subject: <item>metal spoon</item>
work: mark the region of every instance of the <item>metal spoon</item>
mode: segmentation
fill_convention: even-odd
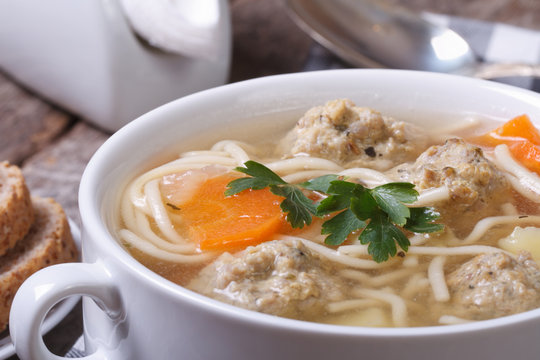
[[[362,67],[409,69],[453,73],[489,79],[513,76],[533,76],[540,77],[540,66],[524,64],[492,64],[482,63],[475,55],[466,41],[452,30],[429,22],[418,15],[401,8],[384,6],[367,0],[284,0],[295,22],[318,42],[352,65]]]

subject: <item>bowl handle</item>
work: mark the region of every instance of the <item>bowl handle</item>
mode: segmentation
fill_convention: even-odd
[[[67,297],[82,295],[91,297],[98,305],[113,321],[123,316],[123,307],[120,295],[117,288],[114,284],[111,275],[102,264],[71,263],[50,266],[37,272],[27,279],[19,289],[14,299],[10,313],[10,334],[19,358],[26,360],[53,360],[66,359],[50,352],[44,343],[41,333],[41,325],[49,310],[57,303]],[[106,359],[105,349],[99,347],[94,353],[83,358],[89,360]]]

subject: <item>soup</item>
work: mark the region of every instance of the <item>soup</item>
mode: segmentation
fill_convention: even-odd
[[[155,272],[189,289],[218,300],[248,309],[282,317],[342,325],[396,327],[441,325],[489,319],[529,310],[540,306],[540,270],[536,263],[540,258],[538,207],[540,188],[533,161],[522,148],[526,135],[517,136],[515,131],[534,135],[537,130],[516,125],[488,132],[501,124],[488,121],[465,119],[454,121],[453,130],[422,129],[415,125],[387,117],[374,110],[358,107],[348,100],[335,100],[309,110],[286,134],[263,144],[221,139],[209,149],[184,152],[178,158],[146,172],[131,182],[122,196],[118,237],[135,258]]]

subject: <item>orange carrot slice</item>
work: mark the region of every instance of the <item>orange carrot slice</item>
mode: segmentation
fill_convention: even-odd
[[[280,208],[280,204],[283,198],[273,194],[268,189],[256,190],[247,190],[227,198],[224,194],[228,183],[238,177],[231,174],[225,174],[207,179],[190,200],[182,205],[180,213],[189,233],[190,238],[197,242],[200,249],[205,250],[222,251],[237,250],[269,240],[278,232],[283,229],[285,218]]]
[[[508,144],[518,141],[527,140],[536,145],[540,145],[540,133],[532,123],[527,115],[523,114],[512,119],[495,129],[473,140],[481,145],[490,146],[495,146],[503,143]]]
[[[540,148],[530,141],[526,140],[514,142],[508,145],[510,152],[515,159],[528,169],[540,175]]]
[[[479,137],[471,139],[471,141],[481,146],[494,147],[500,144],[506,144],[513,157],[529,170],[540,174],[540,132],[532,123],[527,115],[521,115],[512,119],[495,129]]]
[[[512,119],[499,127],[492,132],[494,136],[516,138],[520,138],[525,139],[536,145],[540,145],[540,132],[535,127],[532,123],[527,115],[523,114]]]

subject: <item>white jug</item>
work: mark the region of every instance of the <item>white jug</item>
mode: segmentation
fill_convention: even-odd
[[[164,103],[194,92],[223,84],[227,81],[231,54],[231,30],[229,9],[227,0],[177,0],[173,1],[139,0],[0,0],[0,68],[22,84],[54,103],[109,131],[114,131],[140,115]]]

